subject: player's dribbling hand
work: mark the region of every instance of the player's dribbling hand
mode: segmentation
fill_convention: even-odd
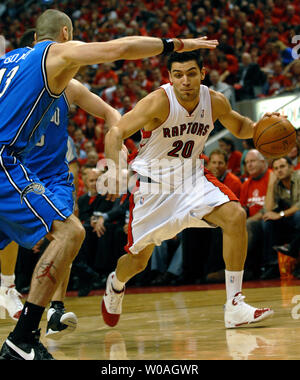
[[[259,122],[260,121],[265,118],[275,116],[287,118],[287,116],[283,115],[282,115],[278,112],[268,112],[264,114],[258,122],[254,123],[253,128],[257,128],[256,127]]]
[[[190,51],[198,49],[214,49],[218,46],[219,42],[216,40],[208,40],[206,36],[205,37],[201,37],[192,39],[185,39],[181,40],[181,41],[183,45],[181,49],[176,51],[181,52]]]

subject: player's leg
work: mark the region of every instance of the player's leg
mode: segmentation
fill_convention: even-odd
[[[2,347],[0,356],[5,359],[11,359],[15,358],[28,360],[36,358],[39,359],[53,359],[39,341],[40,332],[38,328],[44,311],[46,306],[50,301],[59,284],[65,276],[83,241],[85,232],[79,220],[73,214],[63,222],[55,220],[52,224],[50,240],[52,239],[48,247],[42,255],[35,268],[32,278],[29,294],[20,317],[14,329]]]
[[[228,202],[214,209],[210,214],[205,216],[204,219],[210,223],[220,226],[223,232],[223,256],[227,271],[236,271],[238,272],[243,270],[247,252],[247,239],[246,218],[246,214],[238,202]]]
[[[67,270],[67,271],[63,280],[58,286],[51,300],[50,306],[47,312],[47,320],[46,337],[52,339],[60,339],[65,335],[71,333],[76,329],[78,320],[74,312],[66,312],[64,302],[65,297],[69,281],[71,270],[71,265]],[[62,175],[61,177],[49,178],[45,183],[48,189],[54,193],[70,210],[74,210],[74,199],[75,195],[74,193],[73,176],[67,175],[69,176]]]
[[[133,277],[145,269],[154,249],[154,245],[150,245],[137,254],[128,253],[120,257],[117,264],[116,270],[109,275],[107,281],[105,294],[102,301],[102,312],[103,318],[106,324],[112,327],[118,323],[122,309],[122,302],[125,290],[125,284]]]
[[[15,287],[15,269],[18,253],[18,245],[14,242],[10,242],[4,249],[0,251],[1,280],[0,293],[0,306],[3,306],[8,312],[11,318],[17,321],[19,317],[23,308],[23,304],[21,300],[21,294],[18,293]]]
[[[268,308],[258,309],[246,304],[242,295],[242,289],[243,271],[247,250],[247,240],[246,215],[239,202],[228,202],[216,208],[209,214],[204,217],[205,220],[221,227],[223,232],[223,256],[225,263],[225,277],[227,300],[225,310],[225,325],[227,328],[238,327],[246,324],[258,322],[273,314],[272,310]]]

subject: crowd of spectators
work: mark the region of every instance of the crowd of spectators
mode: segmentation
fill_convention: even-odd
[[[300,88],[300,61],[293,58],[294,36],[300,35],[300,0],[291,1],[281,0],[241,0],[231,1],[217,0],[213,1],[203,0],[128,0],[120,2],[113,0],[92,1],[88,0],[47,0],[33,1],[7,0],[0,5],[0,32],[6,39],[6,51],[16,48],[23,33],[34,26],[37,18],[42,11],[50,7],[64,11],[72,18],[74,26],[74,38],[85,42],[104,41],[125,36],[142,35],[161,37],[187,37],[206,36],[210,39],[219,39],[218,49],[201,52],[207,75],[202,83],[226,95],[234,109],[237,101],[273,96]],[[125,242],[128,211],[128,200],[118,200],[116,205],[106,205],[89,187],[89,178],[96,166],[105,166],[104,141],[106,126],[103,120],[89,116],[79,108],[71,105],[68,131],[75,143],[78,155],[79,173],[77,196],[79,207],[79,217],[82,217],[82,204],[87,213],[82,221],[86,227],[88,239],[85,243],[74,266],[74,279],[69,286],[81,289],[81,295],[87,294],[92,287],[103,285],[105,277],[113,267],[118,256],[122,254]],[[135,61],[120,61],[84,67],[78,72],[77,79],[123,114],[131,110],[136,103],[147,94],[169,81],[164,56],[158,56]],[[206,261],[197,253],[202,230],[184,232],[155,251],[153,260],[144,276],[149,283],[153,280],[153,284],[177,283],[188,281],[214,281],[216,276],[207,276],[223,270],[221,260],[215,260],[216,253],[222,244],[221,231],[209,232],[212,236],[210,241],[214,241],[214,250],[209,243],[203,243],[203,251],[209,252],[210,260]],[[220,149],[213,157],[206,157],[206,163],[220,180],[235,182],[243,204],[249,213],[248,230],[251,234],[251,222],[253,205],[242,190],[246,185],[248,193],[260,174],[252,172],[255,153],[251,141],[245,141],[242,153],[234,147],[233,142],[225,138],[219,141]],[[137,151],[140,137],[139,132],[125,141],[130,154]],[[98,237],[90,222],[94,217],[103,218],[103,235]],[[291,153],[292,164],[295,169],[300,169],[299,144]],[[257,160],[264,177],[272,168],[272,164],[261,158]],[[164,273],[170,273],[163,276],[158,264],[164,256]],[[257,252],[254,242],[250,240],[249,250]],[[111,247],[113,260],[105,252],[107,246]],[[258,269],[249,265],[249,271],[257,275]],[[258,207],[264,208],[265,193]],[[160,275],[153,279],[150,272]],[[88,277],[84,287],[81,280]],[[258,262],[251,255],[249,261]],[[144,281],[138,276],[137,283]],[[205,231],[205,242],[209,234]],[[93,241],[92,248],[88,245]]]

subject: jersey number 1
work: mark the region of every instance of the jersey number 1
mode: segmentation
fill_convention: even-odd
[[[0,94],[0,98],[3,96],[11,82],[13,78],[16,74],[19,68],[19,66],[16,66],[11,70],[10,71],[6,77],[6,80],[5,85],[3,89]],[[2,68],[1,70],[0,68],[0,86],[5,74],[5,73],[7,70],[6,68]]]

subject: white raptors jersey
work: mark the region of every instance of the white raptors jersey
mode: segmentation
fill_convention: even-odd
[[[173,172],[172,183],[176,186],[182,184],[182,176],[180,173],[183,167],[188,167],[187,162],[194,162],[202,152],[206,141],[210,133],[214,127],[212,117],[210,93],[208,87],[203,85],[200,86],[200,99],[198,105],[191,114],[178,102],[172,85],[168,84],[162,86],[169,100],[169,114],[167,120],[156,129],[150,132],[142,130],[142,137],[138,154],[132,163],[132,169],[142,176],[150,178],[155,182],[164,183],[170,183],[170,167]]]

